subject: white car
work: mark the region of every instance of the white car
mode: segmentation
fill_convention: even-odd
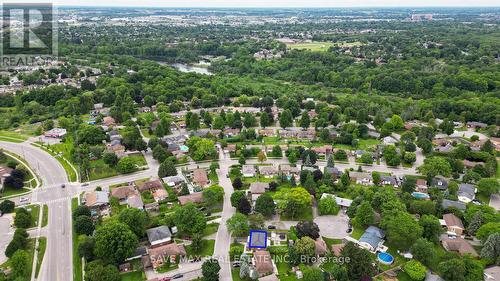
[[[22,204],[25,204],[29,202],[29,198],[25,197],[21,197],[19,201],[21,205]]]

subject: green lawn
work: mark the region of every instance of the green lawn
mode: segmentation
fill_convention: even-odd
[[[207,224],[207,226],[203,231],[203,237],[208,236],[217,232],[218,230],[219,224],[217,223],[209,223],[211,224]]]
[[[354,238],[358,240],[360,239],[360,238],[363,234],[365,232],[365,228],[358,227],[354,227],[353,231],[351,235]]]
[[[45,237],[41,237],[40,236],[39,241],[37,256],[37,261],[36,268],[35,277],[38,277],[39,271],[40,270],[46,248],[47,242],[47,238]]]
[[[27,210],[31,213],[31,224],[29,228],[35,227],[38,225],[38,221],[40,213],[40,205],[34,204],[32,205],[24,206],[16,208],[16,209],[21,208],[23,208]]]
[[[82,272],[83,272],[81,259],[78,254],[77,252],[78,246],[78,237],[75,233],[74,228],[73,226],[72,244],[73,250],[73,280],[76,281],[82,281],[83,279]],[[78,198],[72,198],[71,204],[71,208],[73,212],[78,206]]]
[[[334,43],[330,42],[310,42],[308,43],[300,43],[287,45],[288,48],[294,50],[307,50],[317,52],[323,52],[327,51],[330,47],[334,46]]]
[[[40,227],[45,227],[48,223],[48,215],[49,209],[48,211],[48,206],[44,204],[43,206],[42,221],[42,226]]]
[[[30,191],[29,189],[25,188],[19,189],[15,189],[8,187],[6,187],[1,194],[1,197],[7,197],[16,196]]]
[[[211,256],[213,255],[215,243],[215,240],[203,240],[202,243],[203,245],[201,250],[197,252],[192,251],[190,245],[186,246],[187,257],[188,256],[195,256],[197,255],[202,257]]]
[[[335,239],[324,237],[322,237],[325,242],[326,243],[328,248],[331,249],[331,246],[334,245],[338,244],[342,244],[342,239]]]
[[[157,268],[157,272],[160,273],[165,273],[174,270],[178,268],[178,264],[165,264]]]
[[[122,274],[121,275],[121,281],[142,281],[147,280],[143,271],[133,271],[135,272],[130,272]]]
[[[0,141],[5,141],[9,142],[20,143],[26,141],[28,138],[29,137],[15,132],[5,131],[0,131]]]
[[[312,208],[307,208],[309,209],[304,212],[299,213],[296,217],[290,217],[283,215],[281,215],[281,220],[284,221],[312,221],[313,219]]]

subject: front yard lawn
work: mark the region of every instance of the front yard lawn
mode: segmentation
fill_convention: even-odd
[[[130,272],[122,274],[121,275],[121,281],[142,281],[147,280],[143,271],[132,271],[134,272]]]
[[[200,251],[196,252],[195,252],[191,249],[190,245],[186,246],[186,250],[187,254],[188,257],[193,256],[199,256],[203,257],[212,256],[214,251],[215,241],[216,240],[203,240],[202,243],[202,247]]]

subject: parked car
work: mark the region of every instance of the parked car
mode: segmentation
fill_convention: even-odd
[[[276,226],[272,225],[269,225],[268,228],[268,229],[272,230],[270,229],[276,229]]]
[[[178,279],[183,277],[183,274],[179,274],[181,273],[177,274],[176,273],[173,277],[172,275],[172,279]]]
[[[61,184],[61,188],[65,189],[64,188],[67,186],[65,184]]]

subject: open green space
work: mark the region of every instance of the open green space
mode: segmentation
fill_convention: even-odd
[[[47,226],[48,222],[48,214],[49,210],[47,205],[45,203],[43,206],[42,219],[42,223],[41,227],[43,227]]]
[[[73,280],[76,281],[82,281],[83,279],[82,273],[83,275],[82,260],[78,254],[78,236],[74,234],[72,236],[73,258],[72,256],[73,264]],[[78,206],[78,198],[72,198],[71,203],[71,208],[73,212]],[[75,233],[74,226],[73,227],[73,233]]]
[[[199,256],[203,257],[212,256],[214,251],[215,241],[216,240],[202,240],[202,246],[200,250],[198,251],[193,251],[190,246],[191,245],[186,246],[187,257],[188,256]]]
[[[36,268],[35,277],[38,277],[39,272],[44,256],[47,244],[47,238],[45,237],[39,237],[39,243],[37,251],[37,259]]]
[[[130,272],[121,274],[121,281],[142,281],[146,280],[145,273],[142,271],[132,271],[134,272]]]

